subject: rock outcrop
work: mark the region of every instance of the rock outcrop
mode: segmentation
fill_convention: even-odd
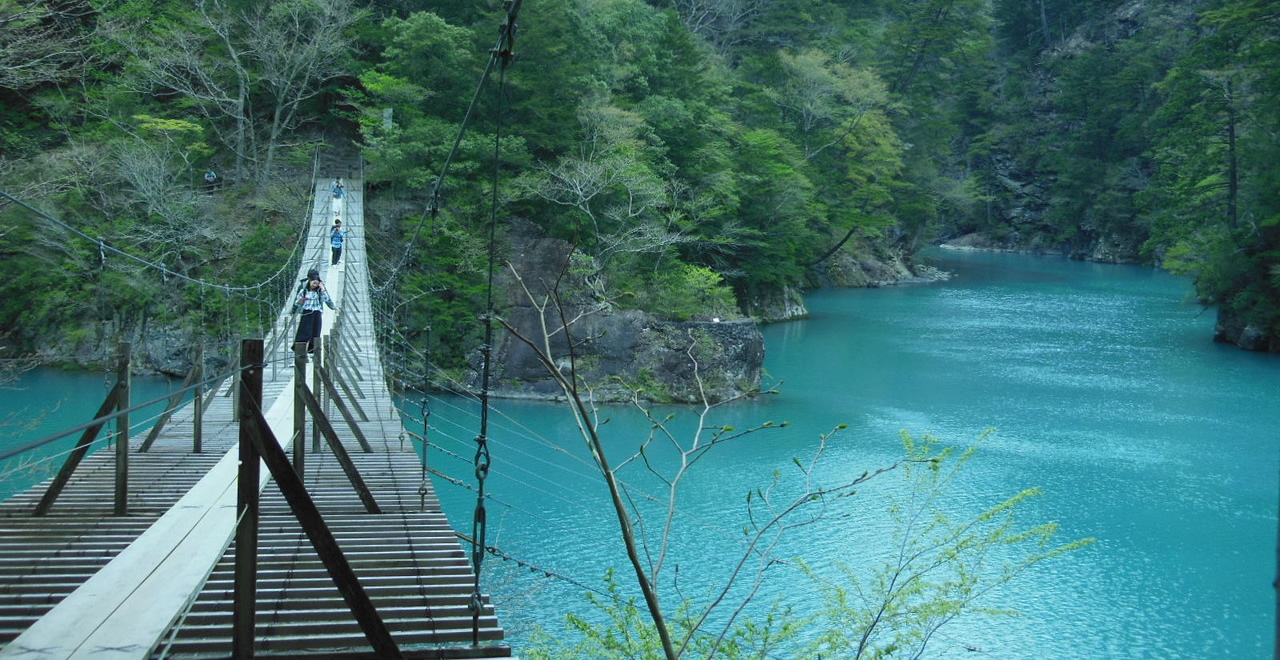
[[[647,401],[719,402],[758,390],[764,358],[764,339],[754,321],[747,319],[669,322],[642,311],[618,309],[596,295],[585,279],[570,273],[558,278],[572,250],[567,242],[543,237],[534,225],[518,222],[508,235],[510,267],[496,283],[504,300],[498,314],[515,332],[496,332],[491,353],[490,393],[496,397],[554,399],[564,394],[548,369],[553,367],[568,377],[575,377],[596,401],[628,400],[636,390]],[[468,386],[478,390],[483,376],[479,356],[473,361]]]
[[[929,266],[913,264],[910,257],[904,250],[880,244],[872,245],[852,243],[817,265],[811,271],[814,284],[820,288],[866,288],[908,283],[918,283],[944,281],[950,278],[951,274]],[[761,323],[796,320],[808,317],[809,313],[804,301],[803,291],[797,288],[788,287],[783,289],[757,295],[750,303],[750,312]]]
[[[1225,307],[1219,307],[1214,333],[1214,341],[1231,344],[1245,350],[1263,352],[1280,353],[1280,337],[1257,325],[1248,323],[1239,318],[1237,314]]]
[[[170,324],[164,325],[136,320],[126,323],[117,317],[111,320],[84,324],[74,332],[44,340],[39,357],[41,363],[72,369],[108,370],[114,369],[119,342],[131,342],[131,371],[138,375],[161,375],[177,378],[185,377],[193,367],[196,354],[194,346],[199,339],[189,327]],[[205,354],[206,368],[220,370],[231,364],[231,356],[210,352]]]
[[[951,274],[933,267],[914,263],[909,253],[903,249],[882,244],[868,245],[856,244],[838,252],[815,269],[815,273],[822,287],[845,288],[857,288],[876,287],[900,284],[937,282],[949,279]]]
[[[808,317],[809,311],[804,301],[802,292],[794,287],[786,287],[780,290],[776,289],[760,293],[750,301],[750,311],[760,322],[765,323],[802,319]]]

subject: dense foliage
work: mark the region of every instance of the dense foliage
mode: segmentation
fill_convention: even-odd
[[[290,182],[306,179],[316,143],[359,145],[367,161],[368,214],[392,242],[422,235],[421,220],[441,172],[437,199],[448,212],[414,251],[413,273],[402,284],[421,304],[405,312],[411,329],[438,317],[437,348],[458,361],[483,281],[481,258],[496,189],[502,218],[521,216],[579,247],[600,296],[679,320],[708,310],[767,315],[766,305],[786,291],[811,286],[838,252],[913,251],[932,242],[973,233],[1010,248],[1062,250],[1087,259],[1151,262],[1194,275],[1200,298],[1223,309],[1227,325],[1249,329],[1280,350],[1280,167],[1272,156],[1280,139],[1280,13],[1267,0],[877,0],[866,2],[728,0],[532,0],[522,4],[514,60],[478,89],[504,8],[449,0],[284,0],[279,2],[127,0],[0,0],[0,172],[5,190],[91,236],[191,277],[239,285],[269,274],[276,251],[300,225],[309,194]],[[0,307],[0,327],[26,349],[82,333],[96,320],[207,315],[217,295],[177,290],[11,203],[0,209],[5,244],[0,276],[10,285]],[[218,194],[202,195],[202,173],[220,174]],[[270,307],[266,296],[225,306]]]
[[[1219,337],[1255,349],[1280,351],[1280,180],[1274,155],[1280,147],[1280,46],[1280,7],[1267,0],[1042,2],[997,2],[1000,74],[994,116],[974,161],[986,172],[985,188],[992,211],[984,218],[974,216],[957,228],[982,230],[1017,245],[1063,246],[1072,255],[1103,260],[1148,262],[1194,276],[1197,294],[1205,304],[1219,306]]]

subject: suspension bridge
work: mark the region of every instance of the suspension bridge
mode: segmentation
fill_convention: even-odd
[[[295,320],[286,301],[265,337],[240,341],[239,366],[219,381],[193,371],[185,406],[176,398],[147,433],[129,434],[129,344],[120,345],[116,381],[95,419],[86,423],[56,476],[0,503],[0,657],[5,658],[508,658],[512,656],[487,595],[480,594],[475,547],[465,550],[442,512],[423,463],[396,410],[376,344],[365,246],[362,181],[348,178],[345,198],[333,198],[326,180],[313,179],[314,200],[299,277],[315,264],[340,311],[324,311],[324,329],[313,354],[293,342]],[[338,218],[350,231],[339,265],[329,263],[329,229]],[[112,446],[88,452],[109,424],[118,429]]]

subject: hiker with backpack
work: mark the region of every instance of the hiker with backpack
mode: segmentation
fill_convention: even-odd
[[[301,291],[295,299],[293,309],[294,313],[300,314],[299,322],[295,339],[295,343],[307,343],[307,353],[314,352],[316,338],[320,336],[322,328],[322,310],[325,305],[336,312],[340,311],[328,294],[319,276],[318,270],[311,269]]]

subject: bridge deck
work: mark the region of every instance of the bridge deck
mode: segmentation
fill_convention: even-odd
[[[240,428],[233,415],[232,383],[223,383],[203,415],[203,452],[193,453],[193,407],[181,408],[147,452],[139,452],[143,437],[130,438],[128,516],[113,516],[115,452],[101,450],[86,457],[47,516],[31,515],[49,482],[0,502],[0,657],[57,658],[223,658],[231,656],[237,446]],[[330,403],[327,408],[333,426],[382,513],[370,514],[328,446],[315,450],[309,422],[303,483],[401,652],[411,658],[511,658],[488,599],[475,629],[470,606],[475,574],[445,517],[393,406],[375,348],[364,253],[361,185],[352,179],[344,201],[330,200],[327,183],[318,184],[303,269],[317,263],[341,313],[341,339],[332,335],[335,313],[325,310],[325,335],[341,357],[333,371],[359,393],[353,401],[369,420],[356,422],[372,451],[363,451],[354,433]],[[289,507],[264,470],[259,531],[255,654],[265,657],[363,658],[376,656]],[[264,415],[286,452],[293,432],[294,372],[291,353],[292,321],[284,310],[267,345],[274,348],[264,372]],[[327,230],[337,215],[351,231],[341,267],[329,267]]]

